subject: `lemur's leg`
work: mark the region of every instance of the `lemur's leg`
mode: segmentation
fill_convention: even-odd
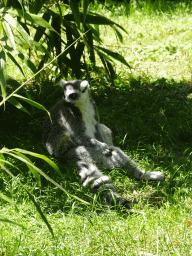
[[[90,189],[94,192],[98,193],[100,192],[104,193],[104,198],[105,202],[112,206],[124,206],[129,209],[130,208],[129,203],[126,199],[121,197],[116,191],[115,187],[112,183],[107,175],[103,175],[97,168],[95,164],[89,164],[89,165],[84,162],[78,160],[77,165],[77,171],[83,185],[84,186],[91,184]]]
[[[135,178],[140,179],[144,178],[148,180],[165,180],[165,176],[160,172],[159,171],[155,172],[145,172],[144,170],[140,169],[138,165],[118,147],[111,147],[112,151],[111,152],[111,156],[105,157],[105,167],[111,168],[115,168],[116,167],[122,168],[132,174]]]
[[[90,159],[96,163],[99,169],[108,168],[113,168],[117,167],[122,168],[132,174],[135,178],[140,179],[144,178],[148,180],[165,180],[165,176],[160,172],[145,172],[144,170],[140,169],[138,165],[118,147],[110,146],[104,143],[100,142],[95,139],[91,139],[91,147],[88,148],[86,147],[90,155]]]
[[[98,126],[99,129],[101,134],[102,134],[103,140],[107,145],[112,146],[113,144],[113,139],[112,132],[108,127],[103,124],[99,123]]]
[[[87,186],[90,185],[91,190],[94,192],[98,193],[102,192],[104,196],[104,200],[110,205],[116,205],[125,206],[126,208],[130,208],[129,205],[128,201],[124,198],[123,198],[116,192],[116,188],[115,187],[108,176],[99,171],[96,165],[94,160],[100,158],[102,162],[102,158],[106,158],[106,157],[99,149],[99,151],[95,148],[91,147],[79,146],[77,148],[73,148],[67,152],[66,153],[63,159],[71,159],[71,161],[76,161],[77,163],[77,171],[83,186]],[[93,155],[94,153],[94,157],[93,159]]]

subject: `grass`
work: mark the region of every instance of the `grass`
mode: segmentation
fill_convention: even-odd
[[[0,256],[11,255],[130,255],[187,255],[192,255],[192,170],[191,161],[192,143],[191,117],[192,113],[191,58],[192,51],[190,46],[191,38],[191,10],[188,4],[166,3],[155,10],[155,3],[151,3],[136,5],[133,1],[130,7],[121,5],[117,6],[108,5],[112,12],[108,11],[101,6],[96,6],[97,10],[124,26],[128,31],[128,35],[124,34],[124,45],[115,45],[112,32],[103,28],[102,32],[107,45],[114,47],[126,57],[133,67],[131,71],[117,64],[118,77],[115,82],[115,86],[111,86],[102,75],[92,81],[92,90],[100,112],[101,121],[111,128],[115,136],[115,145],[119,146],[136,161],[143,168],[150,171],[154,170],[163,172],[166,176],[166,182],[154,182],[138,181],[130,177],[122,170],[106,170],[116,185],[119,193],[130,200],[135,213],[131,215],[128,211],[113,210],[104,205],[98,196],[91,193],[88,189],[82,188],[73,167],[65,166],[53,159],[59,166],[63,173],[62,178],[48,165],[39,159],[31,158],[32,162],[71,193],[91,203],[90,207],[85,205],[65,194],[42,177],[42,188],[38,187],[28,168],[13,158],[7,158],[21,170],[10,169],[16,178],[12,179],[0,169],[0,192],[12,199],[12,204],[0,198],[0,219],[5,221],[0,221]],[[40,110],[27,108],[35,113],[33,117],[27,115],[7,104],[5,113],[1,108],[0,145],[10,148],[18,147],[46,155],[41,143],[41,122],[44,114]],[[61,92],[55,87],[46,82],[41,85],[42,94],[34,92],[39,90],[38,86],[32,89],[31,94],[37,101],[49,108],[61,97]],[[54,232],[54,239],[28,195],[21,187],[20,182],[22,182],[38,203],[48,220]]]

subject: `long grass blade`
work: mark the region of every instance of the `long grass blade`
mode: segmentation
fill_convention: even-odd
[[[22,225],[17,223],[7,219],[8,218],[1,218],[0,216],[0,221],[9,223],[15,225],[22,227],[23,229],[27,229]]]
[[[49,230],[53,237],[54,239],[54,235],[53,230],[47,219],[43,213],[40,206],[35,200],[33,196],[30,192],[25,189],[27,193],[29,196],[29,197],[34,204],[41,217],[47,226]]]
[[[91,204],[78,197],[73,195],[68,192],[60,185],[52,179],[50,177],[37,167],[21,157],[17,155],[13,152],[14,153],[10,152],[14,150],[8,150],[7,149],[6,154],[12,155],[11,156],[16,158],[21,161],[31,166],[38,172],[53,184],[64,192],[70,196],[87,205],[89,205]]]
[[[0,81],[1,89],[3,100],[5,100],[6,96],[6,89],[7,85],[6,78],[6,56],[4,51],[2,50],[0,53]]]
[[[13,201],[13,200],[2,193],[0,193],[0,198],[4,200],[13,205],[17,204]]]
[[[23,188],[24,188],[27,193],[28,193],[29,197],[34,204],[36,208],[43,220],[47,226],[49,230],[53,237],[54,237],[54,235],[53,230],[51,226],[47,220],[47,219],[43,213],[41,209],[39,204],[36,202],[34,198],[31,194],[25,187],[21,182],[19,182]],[[15,178],[15,176],[5,167],[0,163],[0,167],[4,169],[12,178]],[[0,219],[0,221],[5,221],[10,223],[15,224],[15,223],[6,219]],[[17,225],[19,225],[18,223]]]

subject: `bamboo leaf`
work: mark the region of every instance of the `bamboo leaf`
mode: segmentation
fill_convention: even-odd
[[[3,21],[5,22],[2,22],[3,27],[6,34],[11,43],[12,47],[13,47],[14,51],[16,51],[16,47],[14,37],[11,29],[8,23],[6,22],[8,21]]]
[[[123,42],[123,37],[121,33],[119,32],[118,28],[117,28],[114,26],[111,27],[114,29],[114,30],[118,38],[121,43]]]
[[[39,1],[35,1],[35,4],[33,8],[35,14],[37,14],[41,9],[45,1],[46,0],[37,0]]]
[[[42,37],[45,33],[46,28],[39,26],[36,28],[36,34],[35,32],[34,40],[37,42],[39,42]],[[50,13],[46,12],[45,12],[42,17],[42,18],[48,22],[49,21],[51,17]]]
[[[9,14],[18,16],[30,22],[31,22],[32,25],[38,25],[45,28],[50,30],[56,32],[48,22],[43,19],[40,15],[33,14],[28,12],[28,13],[16,8],[12,9],[14,8],[3,8],[3,12],[5,13],[9,13]]]
[[[43,155],[29,151],[17,148],[15,148],[14,151],[21,152],[21,153],[31,155],[31,156],[39,158],[43,160],[49,164],[61,177],[62,175],[57,165],[51,160],[47,157]]]
[[[35,66],[29,58],[21,53],[20,54],[19,52],[18,57],[22,59],[22,61],[26,63],[26,64],[31,70],[35,75],[37,72],[36,66]]]
[[[80,18],[78,6],[78,2],[75,0],[69,0],[69,3],[73,14],[74,20],[76,23],[79,29],[80,29]]]
[[[83,0],[83,23],[85,23],[87,12],[87,11],[89,4],[89,0]]]
[[[2,50],[0,53],[0,81],[2,96],[4,100],[6,97],[6,89],[7,85],[6,80],[6,56],[4,51]]]
[[[0,34],[1,36],[2,26],[2,20],[0,20]]]
[[[12,62],[17,66],[25,78],[25,75],[20,65],[19,64],[10,52],[7,52],[7,55]]]
[[[25,44],[29,46],[27,47],[31,47],[31,46],[28,33],[24,30],[24,29],[19,23],[17,20],[7,13],[6,12],[3,16],[3,19],[18,32],[23,40],[27,43]]]
[[[9,161],[0,159],[1,166],[2,165],[7,164],[13,167],[14,169],[15,167],[18,171],[20,169],[18,167],[14,165],[10,162]]]
[[[26,160],[27,160],[26,164],[27,166],[34,176],[39,187],[41,188],[41,183],[40,174],[35,170],[37,169],[33,168],[33,165],[30,159],[21,153],[16,151],[15,150],[15,154],[16,154],[22,158]],[[31,164],[32,165],[27,164],[27,162],[30,162]]]
[[[52,179],[41,170],[37,167],[26,160],[17,155],[16,155],[13,153],[11,153],[15,150],[14,149],[12,150],[6,149],[8,148],[3,148],[3,152],[12,156],[22,161],[23,162],[33,166],[33,168],[34,168],[43,176],[53,184],[67,194],[72,197],[85,204],[89,205],[91,204],[87,202],[76,196],[72,195],[66,191],[63,187]],[[15,178],[15,176],[6,168],[0,163],[0,167],[6,171],[11,177]]]
[[[14,97],[12,97],[7,100],[14,106],[20,110],[30,115],[31,115],[27,110],[27,109],[22,106]]]
[[[125,29],[117,23],[116,23],[109,19],[105,17],[98,14],[89,12],[90,13],[86,15],[85,23],[89,24],[106,25],[114,26],[114,25],[118,27],[123,31],[126,33],[127,33]],[[69,21],[74,21],[74,18],[72,14],[68,14],[64,16],[65,19]],[[83,13],[79,13],[80,22],[83,23]]]
[[[130,68],[132,67],[126,62],[126,61],[123,56],[117,53],[107,49],[99,46],[94,46],[97,48],[100,50],[101,50],[107,54],[108,55],[119,61]]]
[[[39,109],[46,111],[50,117],[50,114],[44,106],[30,99],[29,99],[17,94],[13,94],[14,97],[17,97],[23,100],[29,104]]]
[[[4,162],[5,160],[5,159],[2,153],[0,153],[0,162]]]

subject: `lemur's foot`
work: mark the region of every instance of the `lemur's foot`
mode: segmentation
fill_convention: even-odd
[[[156,181],[154,180],[159,181],[163,181],[165,180],[165,176],[160,172],[159,171],[155,171],[153,172],[145,172],[142,178],[144,178],[150,181]]]
[[[106,193],[104,197],[104,200],[108,205],[118,207],[124,207],[128,209],[130,209],[130,203],[127,199],[123,198],[117,193],[113,191],[110,191]]]

